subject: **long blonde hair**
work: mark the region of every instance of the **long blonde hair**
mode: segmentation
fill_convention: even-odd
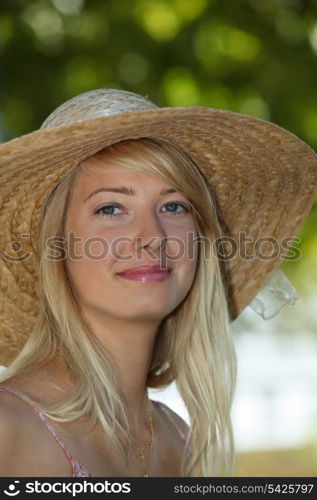
[[[195,226],[203,241],[199,246],[196,274],[192,286],[184,300],[161,323],[156,336],[151,364],[147,380],[147,387],[164,388],[174,380],[187,409],[190,420],[190,428],[182,460],[182,476],[201,476],[212,477],[233,475],[235,460],[233,432],[230,414],[236,381],[236,355],[229,328],[229,316],[226,296],[218,260],[213,243],[223,233],[218,221],[212,190],[202,169],[180,148],[166,140],[141,138],[117,143],[94,155],[106,155],[114,166],[125,167],[133,171],[152,175],[172,185],[183,193],[192,204]],[[68,278],[64,259],[50,261],[45,257],[46,243],[50,237],[63,236],[68,205],[75,178],[82,164],[68,173],[52,191],[44,204],[40,226],[38,276],[39,313],[35,327],[21,352],[0,377],[0,381],[44,365],[48,362],[58,359],[66,363],[74,378],[74,386],[58,403],[40,406],[49,418],[58,421],[71,421],[85,415],[89,417],[91,429],[98,421],[105,430],[105,441],[115,452],[120,464],[128,466],[124,442],[131,439],[125,399],[120,389],[117,367],[105,349],[91,333],[82,318]]]

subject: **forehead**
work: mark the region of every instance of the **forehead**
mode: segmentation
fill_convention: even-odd
[[[92,189],[100,187],[128,185],[133,186],[136,192],[139,190],[148,189],[161,189],[165,186],[169,186],[166,182],[150,175],[137,172],[135,172],[127,166],[114,166],[104,158],[99,158],[97,159],[92,157],[83,162],[76,176],[73,188],[73,192],[86,193]]]

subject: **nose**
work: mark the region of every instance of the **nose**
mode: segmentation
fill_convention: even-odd
[[[144,215],[137,218],[135,222],[135,229],[132,236],[133,238],[134,249],[138,250],[142,248],[146,248],[150,249],[154,251],[166,246],[167,239],[167,235],[158,216],[154,213],[147,212],[145,216]]]

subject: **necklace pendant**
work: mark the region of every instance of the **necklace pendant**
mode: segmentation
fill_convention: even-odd
[[[144,460],[145,459],[145,455],[140,453],[139,456],[140,460]]]

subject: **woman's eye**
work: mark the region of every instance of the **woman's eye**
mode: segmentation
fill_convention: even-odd
[[[94,213],[103,216],[111,217],[115,216],[119,216],[123,214],[119,213],[113,213],[113,209],[117,209],[121,210],[120,206],[115,205],[111,204],[113,205],[107,205],[103,206]],[[189,212],[189,208],[181,203],[172,202],[164,205],[164,207],[172,207],[172,210],[168,209],[167,211],[168,213],[177,214],[175,215],[182,213],[185,209],[185,212]],[[177,207],[181,207],[183,210],[179,211],[174,211]]]
[[[175,202],[170,202],[172,203],[168,203],[165,205],[163,206],[167,207],[169,206],[175,209],[175,207],[179,206],[180,207],[187,212],[189,211],[189,208],[182,204]],[[179,212],[174,211],[170,212],[170,210],[167,210],[171,213],[177,214],[179,213],[183,213],[183,211]]]
[[[116,215],[120,215],[121,214],[116,214],[107,212],[105,213],[101,213],[101,211],[110,209],[109,211],[114,208],[120,209],[121,208],[115,205],[105,205],[96,211],[95,214],[100,214],[102,216],[109,216],[111,217]]]

